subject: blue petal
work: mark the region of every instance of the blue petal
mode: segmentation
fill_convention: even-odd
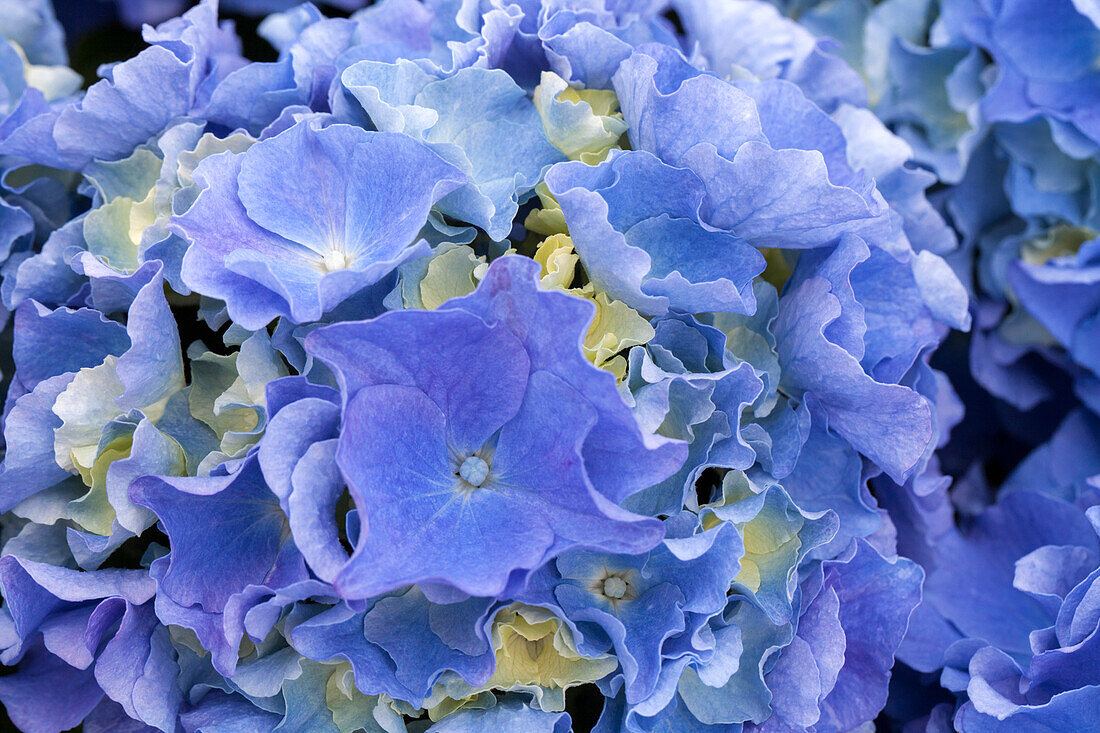
[[[349,68],[342,77],[344,85],[356,96],[378,129],[406,133],[429,144],[436,152],[463,171],[470,182],[446,196],[438,205],[441,212],[483,228],[493,240],[503,240],[509,233],[520,202],[540,180],[546,167],[564,157],[547,139],[535,107],[520,87],[499,69],[467,68],[443,80],[434,80],[409,61],[395,65],[364,61]]]
[[[167,571],[159,584],[162,591],[184,607],[199,604],[207,611],[221,611],[229,597],[249,585],[280,581],[282,572],[294,578],[305,573],[296,550],[287,550],[285,543],[286,518],[263,479],[256,460],[246,462],[234,476],[179,478],[145,477],[132,482],[130,490],[132,500],[156,513],[170,539],[172,551],[166,558]],[[217,517],[219,521],[207,527],[198,517]]]
[[[931,413],[928,406],[917,393],[906,387],[876,382],[866,374],[852,355],[826,338],[824,329],[843,312],[825,279],[813,277],[782,298],[775,329],[784,384],[824,411],[830,428],[879,465],[899,482],[916,464],[928,447],[932,437]]]
[[[400,135],[373,133],[342,125],[315,129],[307,120],[239,155],[224,154],[207,158],[193,175],[203,188],[192,208],[174,219],[173,228],[192,243],[183,259],[182,276],[187,285],[200,293],[225,300],[232,319],[249,329],[259,329],[278,314],[288,316],[297,322],[315,321],[350,295],[375,282],[425,247],[411,247],[431,205],[463,180],[461,174],[423,146]],[[284,176],[286,198],[271,198],[271,176]],[[304,197],[298,192],[305,181],[317,181],[317,188]],[[350,185],[350,179],[387,181],[384,185]]]
[[[571,239],[592,282],[611,297],[646,313],[663,314],[668,307],[687,312],[727,311],[750,313],[756,308],[750,282],[765,268],[761,254],[739,238],[707,229],[699,222],[699,208],[705,194],[701,182],[689,172],[672,168],[646,152],[626,152],[593,167],[577,162],[556,165],[547,175],[547,184],[562,208]]]

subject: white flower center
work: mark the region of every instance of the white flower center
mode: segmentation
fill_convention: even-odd
[[[610,576],[604,580],[603,587],[603,593],[606,597],[614,599],[621,599],[625,596],[627,589],[627,584],[621,577],[615,576]]]
[[[479,487],[484,483],[488,476],[489,470],[489,466],[487,462],[478,456],[470,456],[465,459],[461,465],[459,470],[459,474],[462,479],[471,486],[475,487]]]
[[[325,253],[322,259],[322,267],[327,272],[345,269],[349,266],[349,258],[343,250],[332,249]]]

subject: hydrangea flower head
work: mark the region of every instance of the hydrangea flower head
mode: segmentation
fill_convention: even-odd
[[[645,551],[661,540],[661,524],[619,509],[618,504],[640,486],[660,480],[677,468],[683,457],[682,446],[672,442],[649,444],[620,408],[613,378],[585,362],[578,349],[590,311],[569,296],[537,291],[536,264],[508,257],[493,265],[475,293],[438,311],[395,313],[367,322],[330,325],[308,336],[307,349],[337,372],[345,405],[344,420],[336,458],[350,486],[365,529],[349,563],[334,582],[347,597],[369,597],[411,583],[444,583],[472,595],[496,595],[506,588],[513,573],[533,570],[566,549],[577,547],[632,553]],[[610,477],[609,463],[634,466],[629,477]],[[587,438],[599,425],[603,428],[591,443]]]
[[[192,208],[175,220],[175,230],[192,243],[184,259],[182,276],[197,292],[225,300],[233,319],[255,329],[281,314],[298,322],[315,321],[357,290],[372,284],[407,259],[425,251],[416,238],[431,205],[463,182],[463,175],[424,146],[401,135],[368,132],[342,124],[318,129],[306,120],[240,154],[216,155],[196,167],[194,175],[202,188]]]
[[[1096,331],[1097,137],[1092,118],[1097,16],[1082,0],[669,0],[663,3],[556,0],[339,0],[318,4],[278,0],[119,0],[125,22],[146,21],[143,51],[103,66],[84,92],[67,64],[63,35],[46,0],[0,5],[0,343],[8,344],[0,498],[0,702],[23,730],[420,732],[593,730],[607,733],[866,730],[884,718],[906,730],[1074,725],[1094,701],[1100,397]],[[952,347],[973,322],[972,370],[982,386],[1047,412],[992,427],[1036,448],[1020,465],[983,470],[990,435],[967,432],[1012,413],[974,400]],[[262,40],[273,50],[265,61],[244,57]],[[1008,475],[995,499],[983,479]]]

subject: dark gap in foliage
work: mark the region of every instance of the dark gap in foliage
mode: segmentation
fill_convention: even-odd
[[[269,62],[277,60],[278,52],[268,42],[258,35],[258,28],[263,17],[246,16],[235,14],[223,14],[223,17],[232,20],[235,25],[236,31],[242,42],[242,55],[251,62]]]
[[[917,720],[927,716],[937,705],[945,703],[954,707],[955,697],[940,686],[938,673],[923,673],[915,670],[898,661],[891,672],[889,701],[875,721],[876,730],[901,733],[905,722]]]
[[[415,730],[422,730],[428,727],[431,723],[427,710],[426,710],[416,717],[404,715],[404,720],[406,724],[418,722],[422,722],[424,725],[415,727]]]
[[[118,62],[132,58],[148,46],[142,39],[140,29],[126,27],[120,20],[115,3],[97,0],[55,0],[55,14],[66,31],[70,54],[70,66],[82,76],[87,87],[99,80],[97,69],[102,64]],[[263,17],[222,12],[221,19],[232,21],[242,42],[242,55],[250,61],[266,62],[277,60],[278,52],[256,33]],[[322,5],[322,10],[328,17],[348,17],[351,13]],[[188,8],[198,3],[190,2]]]
[[[169,547],[169,538],[161,531],[157,525],[153,525],[139,536],[128,539],[112,553],[100,567],[102,569],[139,569],[143,567],[142,562],[151,545],[156,544],[165,547]]]
[[[199,307],[196,298],[189,298],[179,302],[172,302],[176,300],[169,294],[172,311],[175,316],[181,344],[181,353],[186,354],[188,348],[192,343],[199,342],[210,352],[220,355],[227,355],[237,350],[236,347],[230,347],[225,344],[223,336],[230,326],[229,321],[216,331],[210,328],[208,324],[199,317]],[[184,377],[187,384],[191,383],[190,360],[184,358]]]
[[[685,33],[685,29],[681,18],[676,10],[672,8],[669,8],[660,15],[672,25],[677,34],[684,35]]]
[[[340,542],[345,551],[351,554],[354,549],[354,544],[348,534],[348,525],[347,520],[349,512],[355,509],[354,503],[346,487],[336,505],[335,512],[335,524],[337,528]]]
[[[13,356],[14,328],[4,328],[0,333],[0,376],[0,396],[6,396],[15,371]]]
[[[963,420],[953,429],[951,441],[938,452],[943,472],[957,480],[962,477],[975,461],[979,461],[985,478],[991,489],[996,490],[1034,447],[1046,441],[1075,403],[1069,383],[1048,383],[1055,396],[1027,413],[1015,410],[986,392],[972,376],[969,364],[971,335],[953,331],[932,357],[931,366],[945,373],[967,408]],[[1042,357],[1033,354],[1023,358],[1023,363]]]
[[[589,733],[598,721],[604,705],[604,698],[598,687],[594,684],[586,684],[571,688],[566,691],[566,712],[571,716],[573,733]]]
[[[109,25],[94,29],[71,44],[70,53],[70,66],[84,78],[85,88],[99,80],[97,70],[101,64],[120,62],[133,57],[146,47],[140,35],[116,22]]]
[[[721,487],[726,470],[715,467],[707,467],[696,480],[694,487],[696,495],[696,500],[699,506],[709,504],[721,498]]]

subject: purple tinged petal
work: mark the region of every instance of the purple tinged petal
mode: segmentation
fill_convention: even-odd
[[[777,694],[773,699],[773,716],[759,726],[759,730],[768,733],[809,728],[819,722],[821,715],[820,703],[831,691],[844,662],[845,642],[844,629],[839,619],[840,601],[834,588],[824,588],[814,599],[799,620],[798,631],[791,644],[783,649],[775,665],[765,677],[766,685]]]
[[[176,682],[179,671],[167,628],[161,625],[150,604],[128,607],[116,634],[100,653],[95,666],[96,681],[106,694],[121,705],[131,717],[144,722],[166,733],[174,733],[183,696]]]
[[[380,599],[365,616],[363,627],[366,639],[384,649],[395,662],[397,680],[422,698],[426,697],[441,674],[448,670],[455,671],[471,685],[480,686],[490,678],[494,669],[494,658],[487,643],[478,654],[471,655],[451,647],[432,631],[429,619],[433,604],[429,603],[419,589],[413,588],[402,594]],[[466,619],[471,628],[478,618]]]
[[[857,540],[850,555],[824,563],[825,587],[834,590],[840,602],[839,620],[845,632],[844,664],[839,671],[831,691],[822,703],[822,726],[831,726],[837,730],[849,730],[875,718],[886,702],[891,669],[894,663],[894,655],[905,634],[910,615],[919,601],[924,574],[920,567],[905,558],[885,559],[865,541]]]
[[[4,424],[6,455],[0,474],[0,510],[8,511],[25,499],[64,480],[70,475],[53,461],[53,432],[61,426],[61,421],[52,411],[53,403],[73,379],[73,375],[67,374],[50,378],[39,383],[32,392],[19,398],[6,417]]]
[[[515,414],[523,397],[530,362],[521,342],[505,327],[490,327],[472,315],[456,312],[410,311],[386,315],[369,322],[345,322],[319,329],[307,336],[306,349],[333,367],[348,403],[365,385],[394,384],[418,387],[447,417],[447,437],[455,451],[472,453]]]
[[[28,392],[44,379],[99,365],[109,355],[121,355],[130,345],[126,331],[120,324],[109,320],[100,312],[83,308],[79,309],[61,308],[51,311],[32,301],[25,301],[15,311],[15,336],[12,353],[19,381]]]
[[[82,604],[74,608],[55,613],[42,628],[42,639],[45,646],[49,651],[73,666],[82,669],[87,669],[93,662],[104,632],[116,623],[127,605],[122,598],[111,598],[97,604]],[[106,629],[97,621],[106,617]]]
[[[172,551],[167,558],[167,570],[158,584],[161,591],[183,607],[199,604],[208,612],[220,612],[231,595],[251,584],[262,584],[279,573],[289,571],[292,577],[305,571],[293,569],[302,562],[295,551],[288,553],[285,545],[287,522],[276,497],[265,484],[256,459],[248,459],[235,475],[212,477],[171,478],[151,476],[136,479],[130,486],[131,500],[155,512],[170,539]]]
[[[222,613],[207,613],[198,605],[185,607],[177,603],[166,593],[158,592],[154,601],[154,608],[158,618],[165,624],[188,629],[194,632],[202,647],[210,652],[210,663],[217,672],[225,676],[232,676],[238,662],[238,649],[231,647],[227,639]],[[158,583],[163,579],[168,563],[162,558],[152,563],[149,573]]]
[[[317,398],[329,401],[333,404],[339,404],[339,393],[331,387],[311,383],[303,376],[290,376],[270,381],[265,387],[265,394],[266,404],[269,415],[273,416],[286,406],[298,400],[310,398]]]
[[[537,371],[531,374],[524,402],[515,418],[502,428],[493,458],[495,490],[512,502],[513,510],[527,516],[539,515],[558,537],[576,546],[621,553],[641,553],[654,547],[664,535],[663,525],[657,520],[633,514],[620,508],[592,489],[586,476],[579,449],[595,423],[596,415],[581,395],[561,380],[545,371]]]
[[[86,161],[91,159],[116,160],[128,156],[133,149],[161,131],[173,118],[187,113],[191,105],[191,64],[184,62],[168,49],[160,46],[151,46],[135,57],[112,68],[109,77],[94,84],[80,103],[64,109],[59,116],[53,132],[59,148],[69,156],[79,156]]]
[[[352,666],[356,688],[366,694],[384,693],[395,699],[420,702],[419,696],[397,681],[394,662],[384,650],[366,639],[364,631],[364,614],[354,612],[345,605],[338,605],[325,610],[313,617],[288,629],[287,636],[292,646],[309,659],[327,661],[338,658],[347,660]]]
[[[104,697],[99,704],[82,722],[82,730],[86,733],[151,733],[154,729],[141,722],[130,717],[122,707],[109,698]]]
[[[282,134],[256,144],[243,158],[238,179],[240,200],[251,219],[261,227],[292,242],[299,243],[322,255],[337,245],[350,257],[367,256],[380,260],[391,260],[414,239],[423,225],[430,205],[462,182],[462,174],[428,149],[399,134],[373,134],[348,125],[334,125],[320,130],[301,123]]]
[[[1078,509],[1064,502],[1030,491],[1018,491],[1007,495],[980,515],[967,534],[952,532],[938,540],[938,552],[945,560],[930,573],[925,590],[927,603],[966,636],[983,640],[1011,654],[1031,654],[1029,635],[1032,631],[1050,626],[1055,619],[1047,604],[1013,587],[1017,560],[1046,545],[1077,545],[1095,554],[1098,550],[1096,534]]]
[[[516,512],[513,503],[495,495],[495,490],[474,491],[464,495],[446,439],[446,414],[419,390],[391,385],[362,388],[349,405],[336,459],[347,478],[365,527],[351,560],[334,582],[338,590],[351,597],[365,598],[420,581],[447,582],[472,595],[492,595],[502,590],[512,569],[536,567],[553,541],[553,531],[545,523]]]
[[[127,330],[132,346],[117,360],[116,373],[125,390],[124,394],[115,400],[121,410],[147,407],[165,399],[184,386],[183,364],[176,321],[165,298],[163,278],[158,275],[140,289],[129,309],[127,317]]]
[[[1060,601],[1097,566],[1099,558],[1094,550],[1077,545],[1045,545],[1016,560],[1013,586],[1017,589],[1038,597],[1044,596],[1053,597]],[[1061,604],[1056,602],[1055,609]]]
[[[173,218],[173,230],[192,243],[183,259],[181,275],[187,286],[210,297],[225,300],[231,318],[246,328],[260,328],[280,314],[290,310],[286,300],[268,289],[255,285],[246,278],[227,269],[223,263],[236,246],[263,248],[268,252],[277,251],[283,258],[296,256],[293,247],[278,240],[271,244],[272,236],[249,219],[237,195],[237,175],[240,169],[240,156],[227,152],[204,159],[192,176],[202,190],[192,207],[184,214]],[[240,303],[234,294],[247,292],[247,301]]]
[[[843,312],[825,279],[814,277],[804,282],[780,301],[780,313],[774,325],[784,385],[803,394],[826,414],[830,428],[879,465],[899,483],[923,456],[933,438],[930,408],[918,393],[906,387],[876,382],[866,374],[853,356],[826,338],[824,329]]]
[[[587,399],[597,412],[597,420],[582,449],[587,474],[596,490],[615,503],[670,476],[680,468],[687,454],[687,444],[643,432],[631,411],[618,393],[613,375],[588,363],[579,346],[593,315],[592,305],[568,295],[541,290],[538,285],[539,264],[525,258],[508,256],[494,262],[477,290],[470,295],[449,301],[442,309],[459,309],[475,314],[488,323],[503,323],[522,341],[530,358],[532,370],[543,369],[559,377]]]
[[[57,733],[77,726],[103,698],[103,692],[96,683],[92,669],[77,669],[51,654],[42,645],[34,645],[22,659],[18,673],[0,678],[0,701],[14,724],[27,733]]]
[[[225,300],[232,319],[249,329],[256,330],[280,314],[299,322],[315,321],[356,291],[374,283],[410,257],[417,255],[425,246],[413,243],[433,204],[464,181],[462,174],[420,143],[400,134],[370,132],[343,124],[320,128],[308,119],[256,145],[244,153],[210,156],[196,170],[193,176],[202,189],[190,210],[173,218],[172,229],[192,243],[184,257],[181,273],[186,284],[200,293]],[[318,182],[316,190],[301,191],[308,181]]]
[[[286,502],[293,490],[293,473],[297,464],[315,442],[337,436],[341,413],[340,408],[328,400],[317,397],[306,397],[281,408],[270,418],[258,450],[258,460],[266,481],[281,502]],[[272,408],[269,395],[268,407]]]
[[[224,725],[236,733],[270,733],[281,720],[280,716],[257,707],[250,701],[238,695],[230,695],[217,690],[211,690],[199,703],[196,707],[180,716],[180,722],[186,733],[199,733],[207,731],[220,731]]]
[[[150,599],[154,592],[154,586],[144,571],[118,570],[101,570],[85,572],[19,558],[10,555],[0,558],[0,582],[7,609],[14,622],[16,633],[25,640],[53,612],[66,609],[71,604],[92,600],[118,597],[139,605]]]
[[[344,490],[344,481],[336,462],[337,440],[331,439],[313,443],[295,465],[291,478],[292,490],[287,501],[287,511],[290,529],[296,544],[314,573],[323,580],[333,582],[350,557],[341,543],[335,520],[337,503]]]

